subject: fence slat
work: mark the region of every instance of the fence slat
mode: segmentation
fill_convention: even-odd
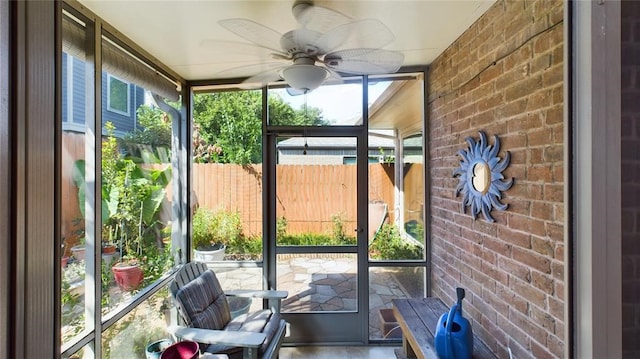
[[[351,229],[356,227],[356,212],[357,174],[355,165],[276,165],[276,205],[277,217],[285,217],[288,222],[287,231],[292,234],[304,232],[319,232],[330,233],[332,226],[332,216],[340,214],[347,234],[352,235]],[[248,235],[260,235],[262,231],[262,164],[242,166],[231,164],[207,164],[193,163],[192,168],[192,185],[194,205],[213,209],[224,208],[228,210],[238,210],[243,224],[243,232]],[[63,147],[66,153],[63,159],[62,204],[63,234],[71,229],[72,220],[80,216],[77,197],[77,188],[73,182],[71,168],[76,159],[84,158],[84,134],[65,133],[63,137]],[[395,217],[393,170],[393,164],[369,164],[369,202],[387,202],[392,222]],[[412,196],[421,194],[418,177],[422,167],[417,165],[410,171],[416,175],[416,180],[407,180],[411,185]]]

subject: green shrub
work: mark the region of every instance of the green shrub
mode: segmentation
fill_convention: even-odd
[[[202,248],[211,244],[214,240],[213,230],[212,225],[214,216],[214,212],[208,208],[200,207],[195,212],[192,219],[192,231],[191,235],[192,239],[192,246],[195,248]]]
[[[227,211],[223,209],[216,211],[201,207],[196,210],[192,219],[192,246],[197,249],[217,244],[224,244],[230,246],[234,246],[235,242],[243,240],[242,226],[239,211]]]
[[[346,242],[349,240],[345,234],[344,229],[344,221],[342,212],[331,216],[332,226],[332,232],[333,236],[337,242],[341,243],[342,242]]]
[[[398,260],[423,259],[423,248],[402,238],[398,228],[394,225],[390,224],[384,224],[373,240],[369,248],[370,258],[378,260]]]
[[[303,234],[287,235],[278,238],[278,245],[303,246],[318,246],[337,245],[335,246],[344,245],[356,245],[356,237],[343,236],[341,239],[331,235],[315,233],[301,233]]]
[[[279,238],[286,235],[287,231],[287,227],[288,223],[286,218],[283,216],[277,219],[276,226],[276,238]]]

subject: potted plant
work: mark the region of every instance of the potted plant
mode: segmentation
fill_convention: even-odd
[[[210,209],[201,207],[196,210],[192,219],[192,244],[194,248],[194,259],[206,262],[223,260],[227,245],[232,241],[238,240],[243,236],[240,216],[238,212],[227,211],[223,209],[214,212]]]
[[[161,227],[164,225],[159,218],[160,207],[166,196],[166,187],[169,182],[171,170],[169,165],[149,166],[145,164],[161,162],[152,154],[144,150],[140,159],[124,155],[119,149],[117,140],[114,136],[115,127],[109,121],[105,126],[108,134],[102,143],[101,182],[102,244],[105,251],[118,251],[121,258],[114,263],[112,272],[120,288],[124,290],[136,289],[140,283],[128,283],[128,278],[141,282],[144,272],[141,266],[147,254],[157,253],[159,248],[163,246],[161,238]],[[81,212],[84,216],[84,208],[86,187],[84,159],[75,162],[73,179],[78,188],[78,195]],[[112,256],[107,259],[111,262]]]
[[[220,261],[224,259],[226,247],[225,243],[221,242],[216,242],[215,230],[214,225],[215,213],[210,209],[202,207],[196,208],[196,210],[192,218],[192,245],[194,249],[194,259],[197,261],[209,262],[210,261]]]

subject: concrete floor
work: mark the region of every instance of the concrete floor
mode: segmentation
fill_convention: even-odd
[[[394,351],[398,347],[384,346],[356,346],[352,347],[336,346],[309,346],[305,347],[281,347],[279,354],[279,359],[363,359],[367,358],[372,359],[391,359],[396,358]]]

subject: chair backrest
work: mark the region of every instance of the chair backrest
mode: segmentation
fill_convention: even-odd
[[[179,270],[170,286],[171,293],[181,318],[187,326],[206,329],[222,329],[230,321],[231,317],[229,306],[225,295],[220,284],[213,271],[209,270],[204,263],[193,262],[185,265]]]
[[[205,263],[199,262],[190,262],[184,265],[180,269],[176,274],[173,281],[170,286],[170,291],[174,297],[178,290],[188,283],[194,279],[198,277],[203,273],[208,270],[208,268]]]

